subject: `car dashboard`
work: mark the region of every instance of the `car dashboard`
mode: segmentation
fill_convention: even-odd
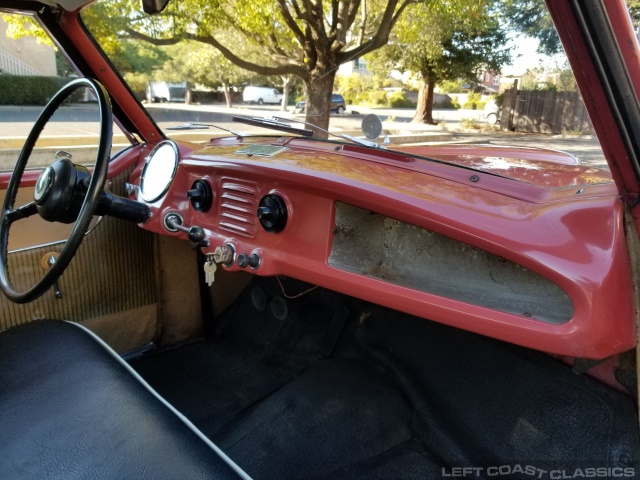
[[[227,271],[247,271],[260,276],[288,276],[428,319],[550,353],[600,359],[634,346],[634,321],[629,264],[624,235],[624,211],[613,184],[584,166],[551,165],[572,179],[564,184],[541,173],[534,182],[530,176],[512,178],[453,165],[447,161],[420,159],[408,153],[292,137],[226,137],[203,146],[169,141],[138,147],[139,162],[130,179],[129,197],[148,204],[152,215],[141,227],[159,234],[184,238]],[[169,156],[153,167],[150,158]],[[160,171],[160,185],[149,180]]]

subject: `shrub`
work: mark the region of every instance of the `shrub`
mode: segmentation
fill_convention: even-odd
[[[382,90],[375,90],[368,93],[368,99],[369,103],[378,106],[383,106],[387,105],[388,99],[387,94],[386,96],[386,91]]]
[[[146,99],[146,91],[148,83],[150,79],[148,75],[144,74],[126,73],[124,76],[124,78],[136,97],[140,100]]]
[[[460,120],[460,125],[465,129],[479,129],[483,126],[475,119],[468,118],[464,118]]]
[[[453,109],[454,107],[452,98],[446,94],[436,93],[434,100],[434,108],[443,109]]]
[[[394,108],[415,108],[416,104],[412,101],[407,98],[404,93],[400,91],[394,93],[387,99],[389,107]]]
[[[66,77],[30,76],[8,75],[0,75],[0,105],[45,105],[52,96],[62,87],[74,78]],[[84,92],[80,89],[74,93],[68,101],[71,102],[76,102],[81,100]]]
[[[457,98],[452,98],[451,101],[451,108],[456,109],[460,109],[461,107],[461,106]]]
[[[343,95],[347,104],[369,103],[368,93],[374,89],[374,82],[372,78],[368,76],[364,76],[356,74],[353,74],[348,76],[338,76],[336,80],[336,88],[333,89]]]
[[[445,93],[456,93],[463,92],[464,87],[466,82],[463,80],[457,79],[459,80],[454,80],[450,81],[446,80],[441,82],[439,85],[440,92]]]
[[[481,101],[481,93],[469,93],[468,96],[467,102],[462,105],[462,109],[468,109],[479,110],[484,108],[485,103]]]

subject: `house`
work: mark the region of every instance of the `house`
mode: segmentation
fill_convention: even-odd
[[[478,76],[478,85],[483,86],[486,92],[491,93],[496,93],[499,91],[500,87],[501,76],[499,72],[495,72],[490,70],[483,70]]]
[[[340,75],[349,76],[353,74],[362,75],[369,75],[370,73],[367,68],[366,61],[361,57],[360,57],[347,62],[340,65],[337,73]]]

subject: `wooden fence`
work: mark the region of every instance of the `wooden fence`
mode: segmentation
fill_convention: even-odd
[[[593,132],[591,124],[584,104],[578,92],[536,91],[524,91],[512,89],[506,92],[501,112],[500,127],[511,131],[543,133],[580,133],[587,134]]]

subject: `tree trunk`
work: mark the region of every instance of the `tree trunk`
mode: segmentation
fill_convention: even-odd
[[[291,76],[282,76],[283,84],[283,97],[281,105],[281,111],[285,112],[289,109],[287,109],[290,90],[291,80]]]
[[[190,105],[192,102],[192,87],[190,82],[186,80],[185,85],[185,104]]]
[[[313,72],[311,76],[304,79],[304,83],[306,115],[305,121],[325,130],[329,129],[331,98],[337,68],[326,72]],[[314,137],[324,139],[328,138],[328,134],[312,127],[308,127],[314,130]]]
[[[223,89],[225,97],[227,108],[232,108],[233,104],[231,95],[229,87],[229,81],[225,79],[221,80],[223,87]]]
[[[433,117],[433,108],[434,96],[435,80],[431,79],[423,75],[423,80],[420,88],[416,112],[412,122],[417,123],[435,124]]]

